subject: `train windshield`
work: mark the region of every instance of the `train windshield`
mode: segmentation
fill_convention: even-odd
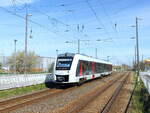
[[[58,57],[56,65],[56,70],[70,70],[73,58],[71,57]]]

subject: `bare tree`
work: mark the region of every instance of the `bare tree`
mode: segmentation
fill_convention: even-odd
[[[27,62],[26,66],[27,64],[26,70],[27,68],[27,72],[31,72],[34,67],[38,64],[38,59],[37,55],[33,52],[28,52],[26,57],[25,56],[24,50],[23,52],[17,52],[16,55],[16,64],[15,61],[15,54],[12,54],[12,56],[10,56],[8,60],[8,64],[10,68],[11,71],[15,71],[14,68],[15,70],[15,65],[16,67],[16,72],[19,73],[24,73],[25,69],[24,61],[25,59],[26,58],[26,64]]]

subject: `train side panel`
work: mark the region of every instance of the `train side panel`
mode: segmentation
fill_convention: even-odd
[[[59,69],[55,68],[57,67],[56,64],[60,62],[56,61],[57,63],[55,63],[55,67],[54,74],[55,82],[64,83],[76,83],[83,82],[89,80],[94,79],[101,76],[110,74],[112,71],[112,64],[106,63],[108,62],[100,61],[100,60],[85,56],[79,54],[75,54],[73,57],[72,61],[71,66],[68,70]],[[64,56],[64,58],[59,61],[62,61],[63,59],[63,61],[67,59]],[[66,79],[67,76],[68,77],[67,80],[63,80]]]

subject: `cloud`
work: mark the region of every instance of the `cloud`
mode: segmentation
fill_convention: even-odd
[[[14,4],[17,5],[21,5],[27,3],[32,3],[38,0],[0,0],[0,6],[5,7],[10,6]]]

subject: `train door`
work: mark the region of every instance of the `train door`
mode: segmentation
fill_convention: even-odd
[[[92,62],[92,79],[96,78],[95,77],[95,62]]]

